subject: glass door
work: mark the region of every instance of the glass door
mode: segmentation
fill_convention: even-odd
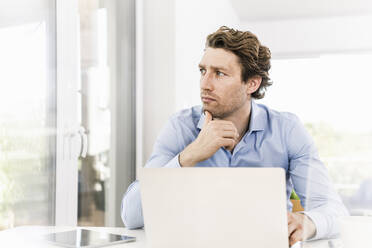
[[[87,147],[84,153],[85,157],[81,157],[78,162],[78,226],[123,226],[120,216],[120,210],[122,196],[128,186],[135,178],[135,60],[135,0],[126,1],[114,0],[79,0],[79,42],[80,68],[79,85],[77,91],[77,100],[78,106],[77,119],[81,126],[80,131],[86,139]]]
[[[134,178],[135,132],[133,96],[134,88],[134,1],[100,0],[0,0],[0,217],[0,230],[14,226],[27,225],[100,226],[104,225],[117,226],[123,225],[120,218],[120,201],[125,190]],[[131,22],[124,21],[129,15]]]
[[[74,0],[5,0],[0,2],[0,159],[0,229],[23,225],[55,225],[74,226],[77,222],[77,204],[78,172],[77,165],[78,157],[84,154],[87,142],[77,117],[78,109],[77,93],[80,71],[78,36],[78,3]]]
[[[11,0],[0,2],[0,128],[0,230],[21,225],[53,225],[55,220],[55,191],[56,169],[56,49],[55,1],[27,0],[29,1]]]
[[[108,43],[112,41],[112,26],[108,26],[108,12],[113,5],[114,1],[86,0],[79,0],[80,33],[80,62],[81,78],[78,93],[78,101],[80,104],[78,116],[79,121],[86,132],[88,144],[87,149],[86,156],[78,161],[78,225],[83,226],[105,226],[105,211],[107,203],[107,199],[106,192],[109,186],[110,173],[109,162],[111,139],[111,107],[110,105],[112,80],[114,80],[113,69],[109,62],[110,57],[109,54]]]

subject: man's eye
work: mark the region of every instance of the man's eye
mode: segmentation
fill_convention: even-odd
[[[199,69],[201,74],[204,75],[206,71],[204,70],[206,69],[201,68]]]
[[[217,76],[221,76],[219,77],[224,76],[226,75],[222,72],[218,71],[216,72]]]

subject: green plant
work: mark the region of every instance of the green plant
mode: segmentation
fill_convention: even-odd
[[[300,200],[300,199],[294,190],[292,190],[290,197],[290,199],[295,200]]]

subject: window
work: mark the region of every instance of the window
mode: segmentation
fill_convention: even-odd
[[[30,224],[39,225],[50,225],[54,223],[55,175],[56,131],[56,121],[55,108],[56,104],[55,53],[55,7],[53,1],[33,1],[28,2],[29,12],[14,8],[20,1],[3,2],[1,8],[8,10],[6,15],[2,15],[0,22],[0,127],[0,230],[14,226]]]
[[[339,54],[308,58],[273,60],[272,64],[271,77],[274,83],[268,90],[264,99],[259,101],[277,110],[292,112],[299,116],[313,137],[318,148],[320,157],[328,169],[332,180],[341,196],[352,214],[362,214],[372,209],[372,116],[370,108],[372,104],[372,84],[370,64],[372,60],[372,54]]]
[[[78,203],[78,226],[104,226],[108,221],[106,218],[106,209],[109,203],[107,200],[110,176],[110,169],[109,162],[111,139],[111,123],[110,88],[114,78],[110,73],[113,69],[109,67],[108,45],[108,41],[112,41],[112,33],[109,38],[108,28],[108,18],[107,13],[111,5],[116,4],[112,1],[101,1],[79,0],[80,32],[81,85],[78,95],[81,111],[78,118],[87,131],[88,143],[88,147],[86,157],[79,160]],[[105,2],[108,7],[103,4]]]
[[[135,126],[135,10],[136,1],[98,0],[78,0],[79,11],[80,29],[78,30],[80,43],[80,83],[78,95],[79,108],[78,119],[86,131],[88,147],[86,157],[79,160],[78,166],[78,226],[123,226],[120,214],[121,199],[129,184],[134,180],[136,147]]]
[[[122,194],[134,178],[135,137],[134,120],[135,98],[132,94],[135,88],[134,65],[134,19],[135,1],[52,0],[0,1],[0,195],[0,230],[14,226],[25,225],[96,225],[121,226],[120,205]]]

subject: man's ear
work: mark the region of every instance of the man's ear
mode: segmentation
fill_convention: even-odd
[[[253,94],[260,86],[262,81],[262,77],[257,75],[255,76],[253,76],[248,79],[246,85],[247,83],[247,87],[246,90],[247,94]]]

